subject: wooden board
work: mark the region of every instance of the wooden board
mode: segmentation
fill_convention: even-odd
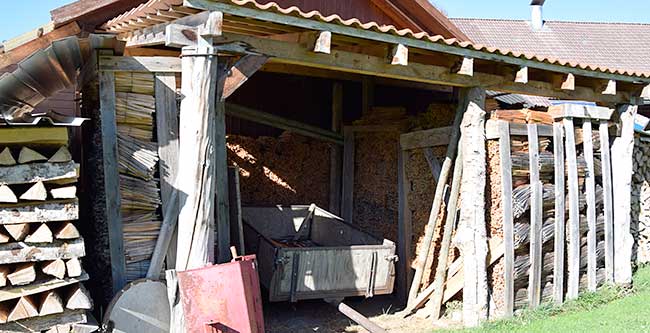
[[[408,152],[401,150],[398,157],[398,236],[397,247],[399,260],[397,264],[397,295],[401,303],[406,303],[408,296],[408,287],[410,286],[412,234],[412,224],[411,211],[408,202],[408,197],[410,189],[410,182],[408,179],[405,166],[405,161],[408,160]]]
[[[12,127],[0,128],[0,145],[9,146],[22,146],[26,145],[35,146],[47,146],[54,147],[63,146],[68,144],[68,132],[66,127],[43,127],[21,126],[19,127]]]
[[[400,145],[402,150],[408,150],[431,147],[442,146],[449,144],[451,132],[451,126],[411,132],[400,135]]]
[[[610,153],[609,132],[608,127],[609,121],[600,121],[599,128],[601,151],[602,185],[603,185],[603,205],[605,241],[605,273],[607,282],[614,282],[614,255],[613,214],[612,179],[612,162]]]
[[[541,301],[541,280],[543,260],[542,247],[542,233],[541,235],[543,212],[543,192],[539,169],[539,147],[537,129],[538,125],[532,124],[528,124],[529,164],[530,172],[531,196],[530,200],[531,204],[530,211],[530,267],[528,293],[529,306],[532,308],[539,306]]]
[[[566,164],[568,177],[567,182],[568,190],[569,212],[569,236],[567,253],[568,257],[568,280],[566,298],[571,299],[577,298],[579,290],[580,262],[580,244],[579,221],[579,196],[576,149],[574,124],[572,118],[564,118],[563,122],[565,129]]]
[[[514,282],[514,229],[512,199],[512,172],[509,123],[504,121],[498,122],[499,138],[499,146],[501,173],[501,191],[503,220],[504,256],[504,305],[505,316],[510,317],[514,315],[514,299],[515,295]]]
[[[14,204],[8,205],[4,204],[0,204],[0,224],[7,224],[28,223],[54,221],[64,221],[75,220],[79,218],[79,212],[78,199],[71,200],[51,201],[43,203],[34,203]]]
[[[486,139],[490,140],[493,139],[499,139],[499,135],[498,120],[491,119],[486,121]],[[509,123],[510,136],[527,136],[527,124],[513,123]],[[538,137],[553,137],[553,130],[552,126],[548,125],[538,124]]]
[[[566,206],[565,202],[566,198],[565,194],[566,188],[565,183],[564,134],[564,129],[561,122],[556,122],[553,124],[554,136],[554,156],[555,178],[555,196],[554,217],[555,221],[554,238],[554,249],[553,288],[553,297],[556,304],[561,304],[564,299],[565,249],[565,218]]]
[[[341,203],[341,216],[347,223],[353,223],[353,200],[354,188],[355,158],[355,135],[353,131],[346,127],[344,131],[343,166],[342,179],[343,184],[342,188]]]
[[[597,240],[596,219],[595,176],[592,129],[592,125],[590,119],[585,119],[583,123],[583,153],[586,161],[587,169],[585,177],[585,194],[587,206],[587,222],[588,226],[587,239],[587,281],[589,291],[595,291],[597,287],[597,280],[596,276],[597,268],[597,256],[596,252]]]
[[[104,318],[104,324],[108,326],[110,322],[115,331],[126,332],[153,333],[168,332],[170,327],[170,311],[167,294],[167,288],[163,282],[147,280],[139,280],[130,283],[114,297],[108,306]]]
[[[39,163],[23,164],[11,166],[0,166],[0,185],[10,185],[34,183],[38,181],[48,182],[51,181],[67,179],[76,179],[78,176],[79,165],[71,161],[66,163]]]

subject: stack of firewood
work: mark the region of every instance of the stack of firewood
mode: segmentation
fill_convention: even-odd
[[[635,237],[635,242],[637,245],[637,263],[646,263],[650,262],[650,157],[650,138],[644,137],[637,137],[635,141],[633,165],[634,169],[632,195],[632,230]]]
[[[521,123],[540,124],[553,125],[553,120],[552,115],[546,112],[530,110],[528,109],[522,109],[520,110],[495,110],[490,113],[490,118],[500,120],[502,120],[514,123]]]
[[[30,127],[22,129],[0,129],[0,327],[0,331],[37,331],[56,329],[60,332],[69,332],[72,324],[86,322],[86,311],[92,309],[92,300],[81,282],[88,279],[88,275],[82,270],[80,258],[85,255],[84,242],[74,222],[78,217],[78,203],[75,184],[78,178],[78,167],[67,148],[67,128],[40,128]],[[52,141],[44,143],[37,138],[45,138]],[[53,135],[61,140],[52,140]]]
[[[145,73],[117,72],[116,76],[116,119],[118,131],[118,149],[120,180],[121,210],[123,225],[123,235],[126,265],[126,273],[127,281],[145,277],[159,232],[161,221],[158,211],[161,204],[159,186],[159,181],[156,177],[158,168],[158,148],[153,136],[155,110],[154,83],[153,75]]]

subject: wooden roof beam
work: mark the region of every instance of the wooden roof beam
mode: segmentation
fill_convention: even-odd
[[[393,65],[397,65],[408,66],[408,56],[409,52],[407,47],[401,44],[396,44],[391,48],[390,53],[390,64]]]
[[[314,52],[319,53],[330,54],[331,48],[332,34],[328,31],[307,31],[305,32],[279,34],[268,36],[269,39],[302,44]]]
[[[451,73],[459,74],[460,75],[473,76],[474,74],[474,59],[472,58],[463,57],[461,58],[460,58],[455,62],[451,68]]]

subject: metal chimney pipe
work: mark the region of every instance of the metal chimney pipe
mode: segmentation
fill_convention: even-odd
[[[533,29],[533,30],[538,31],[542,29],[544,24],[543,15],[543,7],[545,0],[533,0],[531,3],[531,25]]]

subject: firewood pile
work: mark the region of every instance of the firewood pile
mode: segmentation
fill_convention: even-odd
[[[123,234],[127,281],[131,281],[145,276],[151,259],[161,225],[159,210],[161,204],[159,182],[157,178],[158,164],[158,147],[153,135],[155,114],[154,77],[151,73],[117,72],[115,76],[116,88],[116,117],[118,136],[118,168],[120,175],[121,214],[123,225]]]
[[[86,322],[86,311],[93,307],[91,297],[81,282],[88,280],[88,275],[82,268],[81,259],[85,254],[84,241],[76,226],[79,213],[76,184],[79,174],[79,165],[74,162],[68,148],[67,128],[49,128],[27,127],[22,129],[0,129],[0,329],[3,332],[56,330],[60,332],[69,332],[74,324]]]
[[[636,241],[636,261],[641,264],[650,262],[650,156],[650,138],[644,137],[635,137],[634,155],[633,165],[634,169],[632,189],[632,231]]]

